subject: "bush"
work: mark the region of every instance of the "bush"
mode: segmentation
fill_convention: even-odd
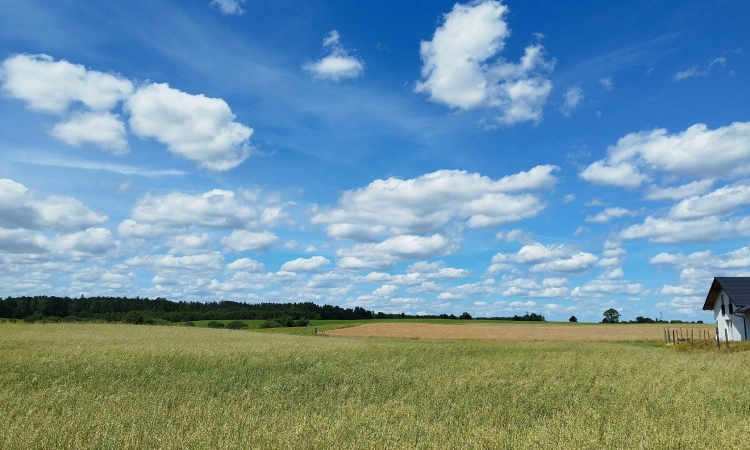
[[[244,329],[249,327],[246,323],[238,320],[236,320],[226,324],[225,327],[229,329]]]
[[[143,324],[145,320],[144,316],[140,311],[131,310],[124,315],[121,320],[123,323],[134,324]]]
[[[579,321],[578,320],[575,316],[572,316],[569,318],[569,322],[575,323]]]
[[[189,327],[194,327],[196,326],[194,322],[190,321],[184,323],[184,326]]]
[[[212,320],[207,323],[207,327],[212,328],[223,328],[226,326],[221,322],[217,322],[219,321]]]
[[[42,321],[44,318],[41,314],[35,313],[22,320],[27,323],[33,323],[38,321]]]
[[[304,327],[308,325],[309,324],[309,320],[305,318],[302,318],[293,322],[296,327]]]
[[[282,327],[283,325],[275,321],[271,320],[267,320],[260,324],[259,328],[265,329],[268,328],[275,328]]]
[[[62,319],[63,322],[77,322],[83,320],[79,317],[75,316],[67,316]]]

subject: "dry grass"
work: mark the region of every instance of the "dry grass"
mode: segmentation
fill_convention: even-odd
[[[326,331],[325,335],[334,336],[359,337],[378,337],[408,339],[447,340],[480,340],[525,341],[575,342],[607,342],[663,340],[663,330],[666,325],[658,324],[539,324],[513,323],[452,325],[404,323],[379,323]],[[696,338],[699,330],[713,329],[712,325],[690,325],[687,329],[683,324],[683,332],[694,330]]]
[[[62,324],[34,325],[2,324],[0,336],[0,449],[248,449],[326,449],[451,449],[480,448],[629,449],[712,448],[720,441],[725,448],[746,448],[748,438],[738,430],[750,428],[750,390],[722,382],[729,373],[734,381],[750,378],[750,352],[681,352],[659,346],[615,343],[451,341],[337,338],[297,336],[201,328]],[[536,325],[520,325],[521,330],[534,329]]]

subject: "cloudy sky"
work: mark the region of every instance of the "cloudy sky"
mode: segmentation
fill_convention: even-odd
[[[503,1],[332,2],[324,0],[188,0],[72,1],[4,0],[0,12],[0,294],[157,296],[186,301],[312,302],[411,314],[468,313],[477,316],[503,316],[535,311],[553,320],[600,320],[605,309],[615,306],[627,320],[639,316],[711,320],[700,308],[713,276],[750,275],[750,8],[747,0]]]

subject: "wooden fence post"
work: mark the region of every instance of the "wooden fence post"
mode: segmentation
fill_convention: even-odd
[[[726,348],[727,350],[731,349],[729,347],[728,333],[728,330],[725,329],[725,336]]]
[[[717,326],[715,331],[717,346],[720,351],[720,339],[719,335],[718,326]]]

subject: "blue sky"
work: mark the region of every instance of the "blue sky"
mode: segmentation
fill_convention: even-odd
[[[745,276],[750,266],[750,109],[749,4],[744,1],[517,2],[359,2],[227,0],[50,2],[7,0],[0,9],[0,294],[163,296],[173,300],[324,303],[411,314],[470,313],[477,316],[504,316],[534,311],[554,320],[600,320],[605,309],[616,307],[626,320],[640,316],[711,320],[700,308],[713,276]]]

